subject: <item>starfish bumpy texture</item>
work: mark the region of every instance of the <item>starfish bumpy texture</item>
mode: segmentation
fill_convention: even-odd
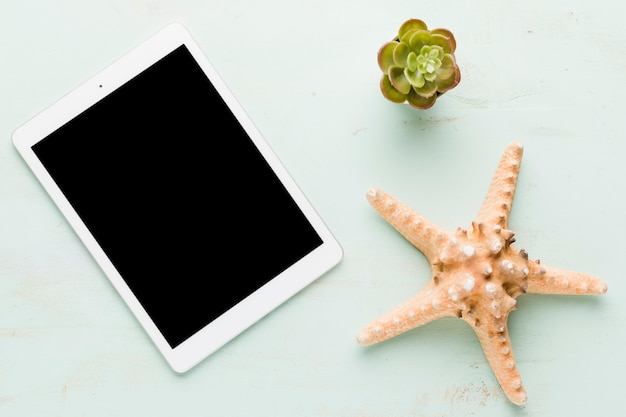
[[[524,293],[579,295],[598,295],[607,292],[607,285],[598,277],[548,266],[530,260],[526,251],[514,249],[514,232],[507,228],[523,151],[522,143],[515,142],[507,147],[498,166],[487,195],[477,216],[469,228],[451,232],[440,227],[406,205],[380,189],[370,189],[367,193],[368,200],[381,216],[427,257],[432,271],[431,279],[422,290],[362,329],[357,337],[358,344],[367,345],[377,343],[443,317],[458,317],[468,323],[476,334],[488,361],[502,389],[513,404],[524,405],[527,398],[513,353],[507,325],[509,313],[516,309],[516,298]]]

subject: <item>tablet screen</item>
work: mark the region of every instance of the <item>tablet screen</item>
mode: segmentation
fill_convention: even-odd
[[[176,49],[31,147],[35,154],[172,348],[178,345],[284,270],[322,244],[322,239],[294,201],[184,44]]]

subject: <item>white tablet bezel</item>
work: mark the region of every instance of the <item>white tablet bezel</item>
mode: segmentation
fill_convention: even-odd
[[[177,372],[187,371],[292,296],[340,262],[343,253],[340,245],[274,153],[270,147],[183,25],[176,23],[167,26],[118,60],[15,130],[13,137],[13,144],[94,258],[171,367]],[[177,347],[171,348],[124,280],[120,275],[33,151],[32,146],[70,120],[105,97],[167,54],[183,44],[187,47],[265,158],[315,230],[320,236],[323,242],[318,248],[260,288]]]

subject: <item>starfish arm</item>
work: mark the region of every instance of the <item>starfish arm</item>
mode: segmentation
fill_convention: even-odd
[[[384,341],[397,335],[444,317],[457,317],[458,308],[446,298],[433,296],[433,287],[432,282],[424,288],[424,289],[396,307],[392,309],[367,325],[357,334],[357,342],[362,345],[369,345]]]
[[[503,228],[508,228],[508,222],[514,197],[517,180],[519,173],[523,151],[523,145],[519,142],[514,142],[505,149],[493,178],[486,197],[480,210],[475,220],[479,224],[489,224],[498,225]]]
[[[418,212],[384,191],[376,188],[372,188],[367,192],[366,196],[371,205],[375,208],[380,215],[411,243],[425,255],[428,260],[432,263],[436,260],[436,256],[441,246],[449,237],[447,231],[427,219]]]
[[[570,271],[548,266],[542,265],[536,262],[530,262],[530,272],[528,278],[528,282],[527,293],[540,294],[581,295],[600,295],[607,292],[607,284],[602,280],[594,276],[578,272]]]
[[[495,323],[490,323],[477,326],[468,321],[478,337],[480,343],[484,353],[502,389],[511,402],[517,405],[522,405],[526,403],[527,395],[522,383],[522,379],[513,354],[511,341],[506,326],[499,326]],[[505,324],[507,317],[504,317]]]

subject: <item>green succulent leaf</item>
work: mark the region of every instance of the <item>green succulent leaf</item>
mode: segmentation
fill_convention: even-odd
[[[427,26],[422,20],[416,19],[409,19],[403,23],[400,27],[398,31],[398,38],[401,39],[407,32],[415,30],[427,30]]]
[[[380,82],[380,88],[382,93],[384,97],[392,102],[397,103],[404,103],[407,99],[407,95],[400,92],[393,87],[390,82],[388,77],[386,75],[382,75]]]
[[[455,66],[455,71],[453,76],[446,80],[439,80],[437,90],[440,94],[450,90],[458,85],[460,81],[461,77],[459,68]]]
[[[426,73],[423,75],[426,81],[433,82],[437,79],[437,73],[433,72],[431,73]]]
[[[413,52],[410,52],[407,57],[406,63],[405,65],[409,71],[413,72],[417,71],[419,64],[419,59],[418,55]]]
[[[431,31],[433,35],[437,34],[447,38],[450,49],[445,51],[448,53],[454,53],[456,49],[456,41],[454,36],[451,31],[447,30],[449,29],[438,28]]]
[[[441,66],[438,71],[437,75],[440,80],[447,80],[452,77],[453,77],[455,73],[455,69],[456,65],[454,57],[450,54],[445,54],[441,62]]]
[[[405,69],[399,66],[393,66],[389,68],[388,75],[391,84],[395,89],[404,94],[407,94],[410,90],[412,86],[410,81],[405,75]]]
[[[393,56],[394,50],[398,42],[387,42],[379,49],[377,59],[378,57],[378,64],[380,69],[385,73],[387,72],[390,66],[394,65],[394,60]]]
[[[415,87],[423,87],[426,82],[424,76],[420,71],[416,70],[417,71],[411,71],[408,67],[403,70],[403,74],[410,84],[410,86]]]
[[[425,46],[430,45],[431,36],[430,32],[424,30],[420,30],[412,33],[412,34],[408,40],[408,43],[411,49],[412,50],[418,52]]]
[[[403,67],[407,65],[408,56],[411,51],[407,43],[403,42],[398,42],[395,47],[393,53],[393,60],[395,65]]]
[[[432,82],[428,81],[429,82],[425,82],[423,86],[419,87],[413,86],[414,92],[423,97],[428,98],[436,94],[438,90],[438,85],[436,82]]]
[[[435,45],[439,46],[447,53],[451,53],[453,52],[455,47],[453,42],[451,42],[450,38],[448,38],[440,34],[432,34],[430,40],[430,45]]]
[[[418,94],[415,90],[411,90],[411,91],[406,98],[406,100],[411,106],[421,110],[425,110],[433,106],[435,103],[437,95],[433,95],[429,97],[425,97]]]

